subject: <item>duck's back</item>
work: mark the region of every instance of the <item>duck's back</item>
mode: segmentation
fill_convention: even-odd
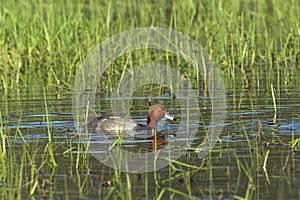
[[[137,123],[132,120],[126,120],[122,118],[118,117],[99,117],[96,119],[92,120],[89,124],[89,131],[92,132],[96,133],[109,132],[127,132],[133,130],[138,126]]]

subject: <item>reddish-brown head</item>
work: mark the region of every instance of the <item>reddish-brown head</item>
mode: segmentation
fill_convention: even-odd
[[[147,125],[153,128],[156,128],[157,126],[157,122],[161,119],[165,117],[166,118],[171,120],[175,120],[175,118],[168,115],[165,108],[160,105],[155,105],[151,106],[148,114],[147,121]]]

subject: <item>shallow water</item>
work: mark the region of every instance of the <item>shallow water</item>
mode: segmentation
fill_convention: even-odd
[[[106,154],[105,151],[92,151],[86,155],[86,149],[76,133],[73,117],[72,104],[72,91],[64,89],[56,90],[46,90],[47,110],[45,108],[45,99],[42,91],[31,93],[22,88],[10,94],[4,95],[0,103],[3,127],[7,137],[5,141],[11,141],[11,146],[7,147],[11,154],[19,158],[19,162],[15,163],[15,172],[23,170],[24,181],[21,195],[25,198],[29,197],[30,188],[28,182],[31,175],[30,170],[32,166],[39,170],[38,174],[53,183],[53,186],[41,187],[34,192],[33,196],[58,199],[101,199],[107,196],[111,198],[140,199],[154,199],[161,195],[165,199],[187,199],[188,195],[198,198],[207,199],[211,197],[223,199],[232,199],[237,196],[243,197],[247,194],[254,199],[300,199],[300,158],[299,143],[292,147],[292,142],[300,137],[300,90],[283,88],[277,96],[277,112],[275,117],[272,98],[268,90],[255,93],[243,88],[237,90],[227,91],[227,113],[225,123],[219,125],[224,129],[212,151],[203,158],[199,154],[195,149],[201,143],[210,120],[209,98],[200,94],[199,99],[201,110],[201,120],[196,138],[186,138],[187,141],[193,140],[189,147],[178,149],[183,155],[170,165],[153,172],[143,173],[132,173],[118,172],[100,162],[95,155]],[[141,123],[146,123],[146,117],[149,106],[148,94],[145,89],[135,93],[130,102],[130,114],[133,119]],[[153,140],[148,138],[123,138],[121,148],[135,152],[153,152]],[[168,91],[164,91],[159,95],[152,95],[152,104],[159,103],[165,106],[171,114],[180,119],[180,107],[176,99],[172,97]],[[110,98],[108,93],[98,92],[96,112],[100,115],[107,116],[112,115],[111,104],[115,99]],[[161,133],[164,137],[163,145],[172,145],[172,140],[178,133],[179,121],[173,122],[165,122]],[[51,133],[54,149],[54,157],[58,166],[53,166],[46,147],[49,142],[48,133]],[[26,144],[34,159],[22,159],[24,148]],[[2,182],[1,190],[2,196],[9,189],[18,187]],[[95,140],[98,145],[104,136],[98,135]],[[195,167],[188,167],[179,163],[189,164]],[[23,161],[27,167],[22,166]]]

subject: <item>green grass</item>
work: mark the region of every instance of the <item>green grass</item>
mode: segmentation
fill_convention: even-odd
[[[147,1],[127,2],[106,2],[58,1],[23,1],[19,3],[12,1],[1,2],[0,17],[1,28],[0,33],[0,57],[1,85],[8,90],[18,86],[29,86],[41,84],[49,86],[55,86],[72,87],[76,73],[84,57],[99,43],[109,37],[120,32],[139,27],[155,26],[175,29],[191,37],[200,43],[218,64],[222,70],[225,78],[236,78],[244,81],[245,86],[251,78],[256,82],[255,86],[259,84],[256,75],[262,73],[271,74],[275,72],[281,72],[286,76],[269,78],[268,82],[274,82],[274,88],[290,76],[296,76],[297,71],[296,64],[299,55],[300,43],[298,39],[300,32],[299,28],[300,10],[299,1],[263,1],[257,2],[248,0],[240,2],[234,1],[184,1],[160,1],[151,3]],[[113,66],[109,74],[122,72],[121,65]],[[225,81],[226,84],[232,84]]]
[[[47,178],[55,181],[57,172],[62,164],[68,165],[66,175],[75,178],[76,188],[69,188],[69,180],[65,178],[64,186],[66,199],[72,199],[72,191],[78,191],[80,197],[85,198],[99,183],[98,198],[130,199],[135,197],[134,189],[144,192],[147,197],[153,195],[158,199],[170,198],[199,199],[199,193],[212,197],[224,194],[212,189],[223,188],[217,181],[208,182],[214,178],[216,172],[222,173],[220,169],[214,168],[216,164],[231,166],[237,169],[237,179],[232,179],[230,183],[236,185],[232,195],[238,199],[258,198],[262,191],[258,190],[262,180],[256,174],[262,174],[268,181],[261,184],[266,184],[275,179],[289,180],[292,175],[283,170],[295,167],[296,157],[292,152],[299,152],[299,137],[293,134],[289,144],[279,140],[279,144],[288,145],[291,152],[287,152],[279,165],[272,156],[272,150],[267,149],[260,155],[260,142],[264,140],[276,140],[276,133],[266,139],[254,138],[245,130],[241,133],[247,141],[245,145],[247,157],[240,156],[238,150],[225,143],[209,154],[204,166],[200,168],[201,163],[194,163],[192,158],[197,152],[189,152],[186,159],[170,160],[170,165],[167,169],[169,177],[163,177],[160,171],[144,174],[139,183],[132,175],[122,172],[110,171],[103,166],[103,171],[97,171],[100,166],[90,166],[89,156],[84,153],[73,154],[73,151],[86,152],[85,146],[76,143],[78,136],[73,136],[58,144],[53,138],[52,120],[50,113],[54,110],[48,100],[53,93],[66,98],[65,91],[72,90],[76,75],[79,71],[82,62],[92,49],[107,38],[121,32],[135,28],[154,26],[174,29],[192,38],[201,44],[216,63],[224,81],[225,86],[232,95],[231,102],[234,113],[239,113],[250,106],[253,120],[261,120],[254,113],[258,110],[263,98],[270,98],[266,104],[274,106],[271,120],[275,123],[280,109],[286,99],[281,97],[285,95],[295,97],[300,87],[299,67],[300,63],[300,2],[296,0],[281,1],[275,0],[256,1],[252,0],[238,1],[234,0],[218,1],[214,0],[188,1],[147,0],[135,1],[84,1],[80,0],[68,1],[59,0],[39,1],[0,1],[0,136],[1,140],[0,157],[0,198],[15,199],[34,198],[35,195],[52,197],[54,191],[41,187]],[[170,65],[192,80],[196,77],[197,81],[192,83],[199,94],[205,85],[196,73],[195,69],[182,58],[171,53],[148,49],[128,53],[117,59],[105,72],[99,84],[98,92],[111,91],[127,70],[135,66],[157,62]],[[18,119],[16,126],[21,123],[23,113],[30,112],[21,106],[12,110],[12,104],[23,99],[42,99],[44,103],[43,108],[47,125],[45,134],[49,139],[42,145],[38,142],[28,144],[25,138],[30,133],[18,128],[11,130],[7,128],[10,124],[3,119],[14,114]],[[194,188],[191,176],[199,185],[208,185],[208,191],[204,188]],[[95,169],[99,182],[93,182],[89,177]],[[242,121],[246,117],[234,115],[233,122]],[[234,156],[234,160],[221,156],[227,153]],[[58,155],[63,157],[65,161],[59,161]],[[22,145],[18,146],[15,141],[22,141]],[[243,121],[236,126],[244,127]],[[46,178],[40,178],[41,174],[46,174]],[[109,97],[109,92],[102,96]],[[244,178],[249,180],[245,185]]]

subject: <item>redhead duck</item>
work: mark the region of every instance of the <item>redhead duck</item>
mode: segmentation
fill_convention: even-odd
[[[150,107],[150,108],[147,119],[147,126],[140,124],[139,124],[132,120],[126,120],[122,118],[118,117],[99,117],[96,119],[91,121],[88,125],[89,131],[95,133],[101,133],[106,132],[113,133],[124,132],[149,130],[150,132],[151,134],[152,130],[157,128],[157,123],[160,119],[165,118],[167,119],[176,121],[176,118],[169,115],[164,107],[160,105],[154,105]]]

